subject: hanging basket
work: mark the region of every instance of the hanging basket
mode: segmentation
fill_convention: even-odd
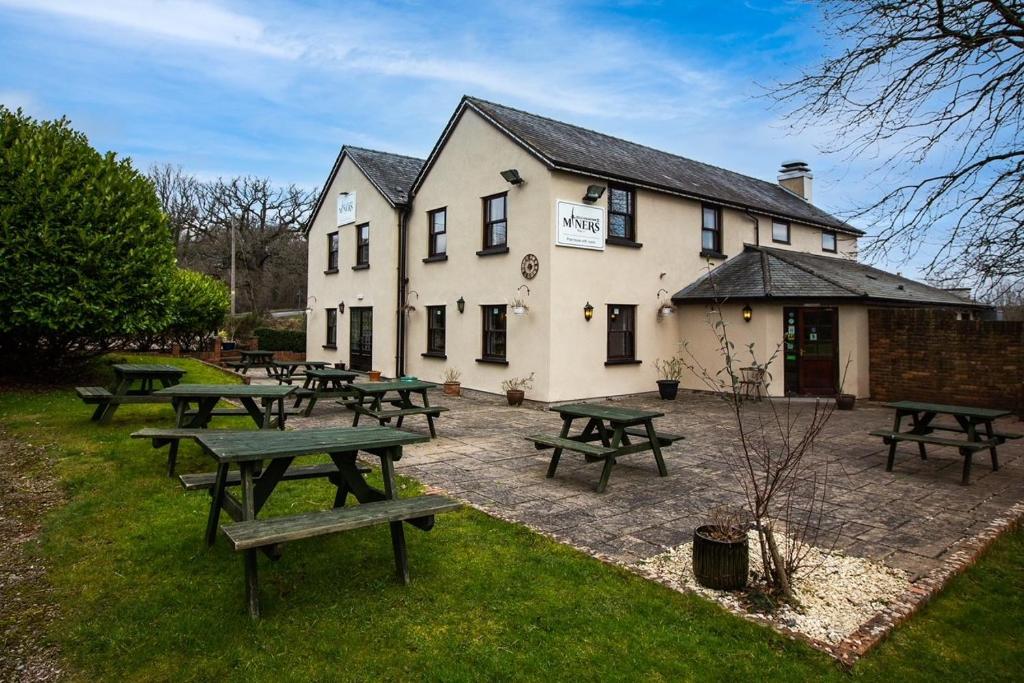
[[[514,306],[510,309],[513,314],[518,316],[525,315],[528,309],[524,306]]]

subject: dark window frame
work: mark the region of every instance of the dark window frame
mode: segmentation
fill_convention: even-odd
[[[636,304],[608,304],[606,309],[607,313],[606,342],[606,365],[625,364],[633,364],[641,362],[636,359],[637,352],[636,345]],[[613,335],[621,335],[624,353],[612,355],[613,344]],[[628,328],[620,329],[613,329],[613,324],[627,321],[628,318]],[[613,312],[618,308],[618,314]]]
[[[442,207],[427,212],[428,222],[427,226],[428,240],[428,259],[435,260],[440,260],[447,257],[447,207]],[[444,225],[444,229],[440,232],[434,232],[435,222],[435,217],[440,214],[443,215]],[[445,235],[445,248],[438,251],[436,241],[438,235]]]
[[[823,252],[832,253],[838,253],[838,235],[836,231],[830,230],[822,230],[821,247]],[[830,236],[832,240],[832,248],[830,249],[825,246],[825,240],[826,236]]]
[[[446,358],[446,305],[426,306],[427,320],[427,337],[426,352],[421,355],[425,356]],[[440,332],[440,344],[436,344],[437,338],[435,333]],[[433,324],[440,319],[440,326]]]
[[[701,203],[701,254],[706,256],[717,257],[723,257],[723,214],[722,207],[717,205],[706,203]],[[714,212],[715,220],[715,228],[708,228],[705,224],[705,212],[710,209]],[[704,237],[705,233],[713,233],[713,247],[709,247],[705,246]]]
[[[636,202],[636,189],[627,185],[615,184],[608,184],[608,235],[605,241],[610,244],[622,244],[630,246],[636,244],[637,233],[636,218],[637,211]],[[612,210],[612,196],[614,192],[622,192],[627,194],[628,200],[628,212],[622,212]],[[612,215],[617,216],[624,216],[626,220],[626,235],[612,235]]]
[[[509,212],[508,201],[508,191],[482,197],[483,234],[483,253],[502,253],[508,251],[508,216]],[[504,214],[501,219],[495,219],[490,215],[491,202],[499,198],[503,198]],[[505,223],[505,238],[503,242],[497,243],[492,241],[492,234],[493,226],[500,223]]]
[[[790,222],[773,218],[772,223],[772,232],[771,237],[773,243],[787,244],[787,245],[791,244],[791,235],[792,227]],[[775,235],[775,225],[784,225],[786,229],[786,236],[785,240],[777,239]]]
[[[338,310],[334,307],[325,309],[326,318],[325,323],[325,341],[324,348],[337,348],[337,332]]]
[[[353,269],[369,268],[370,240],[370,223],[366,222],[355,226],[356,250],[356,264]],[[366,234],[365,239],[363,237],[363,228]]]
[[[481,305],[482,321],[482,337],[481,356],[477,362],[487,362],[507,364],[507,304],[492,304],[490,305]],[[495,320],[492,316],[495,312],[491,309],[499,309],[500,313],[497,319],[500,324],[496,326],[490,326]],[[500,354],[495,352],[499,339],[502,350]]]
[[[337,230],[327,234],[328,246],[327,268],[324,273],[334,273],[338,272],[340,256],[340,238],[339,232]]]

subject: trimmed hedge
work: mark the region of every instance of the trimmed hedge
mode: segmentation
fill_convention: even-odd
[[[306,331],[290,330],[278,330],[270,328],[259,328],[254,331],[254,336],[258,337],[260,349],[271,351],[288,351],[301,353],[306,351]]]

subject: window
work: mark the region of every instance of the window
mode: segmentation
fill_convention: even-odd
[[[717,254],[722,254],[721,215],[721,211],[719,207],[707,205],[702,205],[702,251]]]
[[[826,252],[837,253],[837,234],[833,231],[822,231],[822,250]]]
[[[609,222],[609,237],[634,242],[636,238],[635,227],[635,191],[630,188],[610,185],[609,190],[608,208]]]
[[[772,224],[772,238],[773,242],[788,244],[790,243],[790,223],[783,221],[774,220]]]
[[[328,249],[327,272],[335,272],[338,270],[339,250],[339,235],[337,231],[327,234],[328,242]]]
[[[428,226],[429,234],[428,257],[432,258],[446,255],[447,238],[446,227],[446,208],[443,208],[428,212]]]
[[[636,362],[635,333],[635,305],[608,304],[607,350],[607,362],[611,364]]]
[[[355,268],[364,268],[369,266],[369,223],[356,226],[356,264]]]
[[[484,241],[483,245],[484,251],[493,250],[507,250],[507,193],[483,198],[484,210]]]
[[[428,335],[427,344],[427,351],[425,355],[444,356],[446,352],[445,345],[446,313],[446,306],[426,306]]]
[[[483,321],[483,352],[480,360],[502,362],[506,361],[506,305],[486,305],[482,307]]]
[[[337,316],[338,312],[336,308],[328,308],[326,311],[326,334],[325,345],[326,347],[335,348],[337,341]]]

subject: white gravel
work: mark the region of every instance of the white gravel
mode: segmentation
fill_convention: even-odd
[[[906,573],[863,558],[848,556],[837,551],[826,552],[812,547],[806,563],[812,570],[794,578],[794,593],[799,603],[797,607],[782,604],[771,613],[757,612],[759,616],[777,625],[786,627],[818,641],[837,644],[907,591],[911,584]],[[692,570],[692,543],[687,543],[637,563],[638,570],[671,586],[677,590],[700,594],[735,612],[754,614],[745,591],[722,591],[705,588],[697,583]],[[753,587],[753,576],[761,574],[762,569],[756,531],[749,531],[751,582]]]

